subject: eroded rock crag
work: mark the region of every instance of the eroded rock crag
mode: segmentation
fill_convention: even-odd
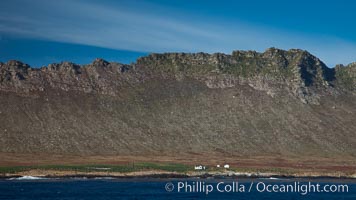
[[[40,68],[33,68],[18,61],[9,61],[0,65],[0,151],[20,153],[42,152],[64,154],[86,154],[155,155],[177,153],[187,154],[194,153],[227,153],[245,155],[311,156],[354,157],[356,143],[354,135],[356,128],[354,121],[356,117],[356,67],[355,62],[346,66],[339,65],[334,68],[329,68],[320,60],[306,51],[295,49],[287,51],[271,48],[262,53],[251,51],[235,51],[230,55],[218,53],[213,54],[199,53],[175,53],[153,54],[138,59],[136,63],[128,65],[97,59],[90,64],[82,66],[68,62],[53,64]]]

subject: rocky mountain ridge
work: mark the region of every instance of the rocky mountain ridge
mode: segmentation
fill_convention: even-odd
[[[275,95],[279,86],[284,85],[295,96],[299,98],[305,103],[317,103],[317,97],[311,88],[325,89],[331,91],[334,86],[343,90],[355,91],[356,86],[355,63],[349,64],[348,66],[338,65],[334,69],[329,68],[320,60],[306,51],[295,49],[287,51],[271,48],[262,53],[251,51],[233,51],[231,55],[219,53],[212,54],[202,53],[175,53],[153,54],[139,58],[135,64],[129,65],[108,62],[102,59],[96,59],[90,64],[81,66],[70,62],[64,62],[57,64],[51,64],[46,67],[38,68],[32,68],[26,64],[12,60],[5,63],[0,63],[0,89],[6,91],[16,91],[20,93],[28,94],[32,92],[41,91],[52,88],[56,89],[81,91],[87,93],[93,92],[103,94],[116,95],[118,87],[123,86],[127,82],[133,84],[144,81],[158,75],[162,77],[173,77],[177,79],[192,78],[205,81],[207,86],[213,88],[220,88],[231,87],[241,84],[247,84],[259,90],[266,90],[270,95]]]
[[[320,60],[306,51],[294,49],[286,51],[272,48],[262,53],[251,51],[235,51],[231,54],[177,53],[152,54],[138,59],[136,63],[128,65],[96,59],[93,63],[81,66],[70,62],[64,62],[40,68],[33,68],[18,61],[10,61],[0,64],[0,152],[9,153],[39,153],[107,155],[165,155],[177,154],[182,155],[219,154],[227,156],[255,156],[274,155],[278,157],[326,157],[331,158],[356,157],[355,151],[356,141],[354,135],[356,127],[355,63],[345,66],[338,65],[334,68],[329,68]]]

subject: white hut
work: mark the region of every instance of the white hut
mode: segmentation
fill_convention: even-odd
[[[197,166],[195,166],[194,169],[197,170],[204,170],[207,168],[205,166],[199,165]]]

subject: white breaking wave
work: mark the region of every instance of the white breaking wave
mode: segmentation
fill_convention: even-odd
[[[267,179],[274,180],[280,180],[278,179],[280,178],[270,177]]]
[[[290,180],[287,178],[279,178],[273,177],[270,177],[266,178],[261,178],[259,179],[272,180]]]
[[[111,180],[116,178],[113,177],[96,177],[93,179],[100,180]]]
[[[23,177],[10,178],[7,180],[36,180],[47,179],[43,177],[28,176],[21,176]]]
[[[266,178],[261,178],[259,179],[270,180],[282,180],[280,178],[270,177]]]

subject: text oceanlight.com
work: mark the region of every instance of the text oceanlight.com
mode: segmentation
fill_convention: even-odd
[[[348,192],[349,188],[347,184],[331,184],[323,183],[301,182],[277,183],[253,182],[248,183],[230,182],[207,183],[203,181],[194,181],[190,182],[178,182],[174,183],[170,182],[165,185],[165,189],[169,192],[188,193],[203,193],[208,194],[212,192],[229,193],[234,193],[257,192],[264,193],[262,192],[271,193],[298,193],[302,195],[306,195],[309,193],[327,193]]]

